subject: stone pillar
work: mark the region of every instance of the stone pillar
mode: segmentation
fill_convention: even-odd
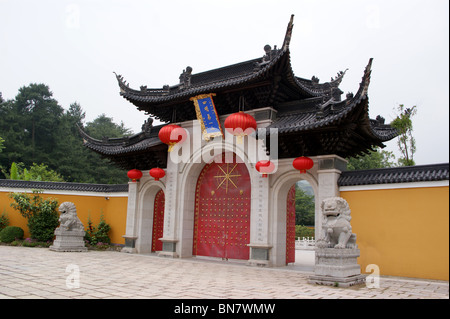
[[[250,258],[247,265],[260,266],[270,266],[269,252],[272,247],[269,243],[269,177],[264,178],[260,176],[260,174],[254,170],[252,174],[251,204],[250,231],[250,244],[247,245],[250,247]]]
[[[121,251],[128,253],[136,253],[135,243],[137,238],[137,220],[138,206],[139,190],[139,186],[140,182],[128,182],[128,198],[127,209],[126,230],[126,234],[122,236],[125,238],[125,245]]]
[[[178,165],[169,159],[167,164],[166,177],[165,204],[164,217],[164,227],[163,238],[159,238],[163,243],[163,250],[158,253],[158,256],[165,257],[170,257],[174,258],[178,257],[177,250],[177,245],[178,239],[176,235],[176,223],[177,197]]]
[[[318,200],[315,202],[321,203],[324,199],[332,197],[339,197],[340,195],[338,184],[338,180],[342,172],[346,170],[347,161],[344,159],[336,155],[327,155],[323,156],[317,156],[318,164]],[[321,238],[322,223],[323,217],[321,213],[318,214],[316,213],[315,219],[315,238]],[[316,212],[318,211],[316,208]]]

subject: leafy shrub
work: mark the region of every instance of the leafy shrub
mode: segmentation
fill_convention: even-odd
[[[59,215],[57,211],[58,201],[51,198],[43,200],[39,195],[39,191],[34,190],[32,196],[25,193],[13,193],[9,195],[14,201],[11,205],[14,209],[18,210],[20,214],[28,220],[28,227],[32,238],[38,241],[45,242],[53,240],[54,235],[54,231],[59,224]]]
[[[8,216],[6,212],[2,212],[4,213],[0,216],[0,231],[5,228],[5,227],[9,225],[9,220]]]
[[[315,232],[314,228],[310,228],[306,226],[300,225],[296,225],[295,228],[295,233],[296,238],[310,237],[314,237],[315,236]]]
[[[34,239],[30,238],[26,238],[20,243],[17,244],[20,245],[20,244],[25,247],[49,247],[51,244],[51,242],[40,242]]]
[[[105,222],[103,214],[101,214],[100,221],[97,227],[93,226],[90,216],[88,216],[88,223],[87,228],[84,239],[86,240],[88,244],[92,245],[97,245],[98,243],[105,244],[110,244],[110,239],[108,234],[111,229],[110,225]]]
[[[20,227],[14,226],[8,226],[1,230],[0,233],[0,241],[6,243],[10,243],[16,240],[17,239],[22,239],[24,235],[24,231]]]

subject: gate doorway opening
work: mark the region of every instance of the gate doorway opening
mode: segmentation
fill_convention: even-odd
[[[162,243],[159,239],[163,237],[164,214],[165,200],[165,195],[163,190],[159,190],[155,197],[154,204],[154,210],[152,234],[152,245],[151,252],[162,251]]]
[[[249,255],[250,229],[250,219],[251,185],[249,173],[245,164],[236,162],[236,157],[231,164],[224,161],[220,163],[213,162],[205,165],[199,176],[197,183],[195,197],[194,239],[193,246],[193,255],[197,256],[218,257],[224,259],[232,259],[249,260]]]
[[[301,180],[292,185],[288,192],[286,207],[286,265],[291,265],[309,268],[314,266],[315,261],[314,246],[315,240],[314,236],[315,230],[315,195],[312,186],[305,180]]]

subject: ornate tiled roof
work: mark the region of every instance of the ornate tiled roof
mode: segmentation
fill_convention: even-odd
[[[402,183],[415,182],[436,181],[449,180],[449,166],[448,162],[443,164],[423,165],[415,166],[375,169],[351,171],[346,171],[342,173],[338,181],[338,186],[347,186],[366,185],[381,184]]]
[[[331,81],[322,83],[314,76],[309,80],[296,76],[292,70],[289,45],[293,26],[292,16],[281,48],[272,48],[268,45],[264,46],[265,53],[263,57],[196,74],[192,74],[192,67],[187,67],[180,76],[180,83],[151,90],[144,85],[138,90],[130,88],[121,75],[116,75],[120,89],[121,96],[133,103],[137,108],[164,122],[179,123],[198,119],[191,98],[199,94],[215,93],[214,102],[219,117],[239,111],[242,102],[244,111],[252,111],[256,114],[263,109],[271,109],[271,116],[264,123],[270,123],[267,128],[276,130],[278,134],[278,158],[290,158],[302,155],[313,156],[329,154],[335,154],[345,158],[362,154],[377,147],[385,147],[383,143],[397,136],[397,131],[389,125],[384,124],[384,119],[379,117],[375,120],[369,118],[369,101],[367,93],[370,82],[372,59],[368,63],[356,94],[348,93],[345,99],[341,99],[342,92],[339,88],[346,71],[341,71]],[[94,140],[82,132],[87,147],[118,164],[125,169],[137,168],[143,170],[157,166],[165,167],[167,160],[167,146],[161,143],[154,128],[151,135],[142,132],[130,138],[116,139]],[[270,150],[270,141],[266,140],[266,147]],[[273,130],[266,130],[267,134],[273,134]]]
[[[291,17],[282,47],[273,49],[268,45],[264,46],[265,55],[262,57],[196,74],[192,73],[193,68],[187,67],[180,76],[180,83],[171,86],[166,85],[161,88],[148,88],[142,85],[139,90],[131,88],[121,75],[116,75],[120,89],[120,95],[132,103],[140,110],[144,111],[158,119],[165,122],[180,122],[197,119],[190,98],[199,94],[216,93],[215,104],[219,114],[228,114],[238,111],[238,101],[241,96],[245,97],[247,110],[270,106],[276,108],[279,103],[297,99],[316,97],[330,97],[341,82],[345,72],[339,72],[337,76],[329,82],[321,83],[314,77],[310,80],[305,79],[295,76],[291,66],[289,45],[293,24],[293,17]]]
[[[28,189],[51,190],[67,191],[88,192],[111,193],[124,192],[128,192],[128,184],[92,184],[78,183],[58,182],[36,181],[10,180],[8,179],[0,179],[0,188],[7,188]]]
[[[346,99],[341,101],[339,97],[332,95],[326,99],[318,97],[291,102],[280,105],[276,119],[267,128],[276,130],[280,136],[279,141],[282,145],[281,157],[289,157],[295,149],[303,154],[314,155],[335,154],[345,157],[357,155],[375,146],[385,147],[382,143],[397,136],[397,131],[389,125],[384,124],[384,120],[380,117],[375,120],[370,119],[368,113],[368,89],[370,82],[372,59],[370,59],[363,76],[358,90],[355,95],[348,93]],[[273,131],[267,130],[268,134],[273,134]]]

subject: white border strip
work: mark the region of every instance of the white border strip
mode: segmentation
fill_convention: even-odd
[[[440,187],[449,187],[449,180],[444,180],[442,181],[433,181],[415,182],[403,183],[381,184],[365,185],[343,186],[339,187],[340,192],[350,191],[373,190],[395,189],[416,188]]]

